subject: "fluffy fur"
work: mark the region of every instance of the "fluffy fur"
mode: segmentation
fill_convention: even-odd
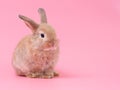
[[[23,20],[27,26],[31,29],[33,33],[32,34],[25,37],[20,41],[15,49],[13,56],[12,64],[18,76],[19,75],[23,75],[29,77],[33,77],[48,78],[52,78],[56,76],[58,76],[58,74],[54,71],[54,67],[58,59],[59,49],[58,40],[56,36],[55,30],[49,25],[47,24],[47,20],[46,15],[44,9],[40,8],[38,10],[39,14],[41,14],[41,22],[42,23],[38,24],[31,19],[25,16],[21,15],[19,15],[19,18]],[[44,37],[41,36],[41,34],[44,34]]]

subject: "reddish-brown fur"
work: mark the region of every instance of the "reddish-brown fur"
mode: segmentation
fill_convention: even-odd
[[[42,23],[39,25],[29,18],[28,18],[24,16],[20,15],[19,17],[22,19],[33,32],[34,33],[25,37],[20,41],[15,49],[13,56],[13,58],[12,63],[15,70],[18,75],[23,75],[29,77],[33,77],[48,78],[52,78],[57,75],[59,75],[54,71],[54,67],[56,63],[58,58],[59,50],[58,40],[56,36],[55,30],[49,25],[46,23],[40,22]],[[41,38],[40,35],[42,33],[44,33],[45,37],[46,38]],[[39,9],[39,11],[42,10],[42,11],[38,13],[43,13],[45,14],[45,11],[43,12],[43,9]],[[44,22],[47,21],[45,17]],[[44,18],[43,16],[42,18]]]

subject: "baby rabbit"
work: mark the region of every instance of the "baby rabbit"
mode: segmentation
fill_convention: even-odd
[[[43,8],[39,8],[38,11],[38,12],[41,16],[41,22],[42,23],[38,24],[31,19],[25,16],[21,15],[19,15],[19,18],[23,20],[28,27],[32,30],[32,34],[25,37],[20,41],[15,49],[13,56],[12,64],[17,74],[17,75],[29,77],[34,78],[48,78],[46,79],[52,78],[56,76],[58,76],[58,74],[54,71],[54,67],[57,61],[59,52],[59,46],[57,37],[55,31],[51,26],[47,24],[47,19],[45,11]]]

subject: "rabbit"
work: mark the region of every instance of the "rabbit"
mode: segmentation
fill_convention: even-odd
[[[57,60],[58,62],[59,50],[59,41],[56,35],[54,28],[47,23],[47,19],[45,10],[43,8],[39,8],[38,11],[41,17],[41,23],[39,24],[34,21],[31,19],[25,16],[21,15],[19,15],[19,18],[24,21],[27,26],[31,29],[32,33],[32,34],[25,36],[17,45],[14,51],[12,61],[12,65],[15,70],[16,74],[20,76],[23,76],[33,78],[43,78],[47,79],[52,78],[59,75],[59,74],[54,71],[54,67],[55,67]]]

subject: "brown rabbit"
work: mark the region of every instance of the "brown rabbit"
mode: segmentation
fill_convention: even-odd
[[[58,40],[56,36],[55,30],[49,25],[47,23],[47,18],[45,12],[45,10],[41,8],[39,8],[38,11],[41,16],[41,23],[40,25],[35,22],[29,18],[25,16],[21,15],[19,15],[19,18],[23,20],[27,26],[31,29],[33,33],[32,34],[25,37],[20,41],[15,49],[13,56],[12,64],[17,74],[17,75],[21,75],[34,78],[38,77],[43,78],[52,78],[56,76],[58,76],[58,74],[54,71],[54,67],[56,63],[58,58],[59,50]]]

